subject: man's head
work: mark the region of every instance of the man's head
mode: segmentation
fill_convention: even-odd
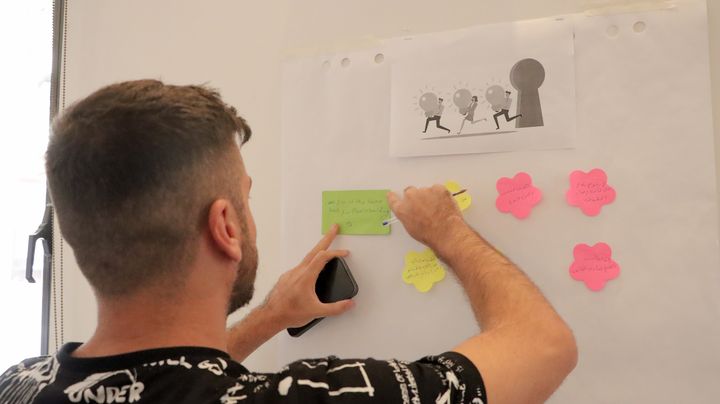
[[[442,99],[444,98],[439,98],[438,101],[439,104],[442,104],[444,100]]]
[[[238,254],[223,254],[223,243],[212,243],[238,270],[229,307],[233,311],[251,299],[257,263],[254,222],[246,204],[251,181],[245,172],[239,146],[250,138],[251,130],[234,109],[223,102],[215,91],[199,86],[170,86],[151,79],[114,84],[101,89],[75,104],[55,120],[47,153],[46,168],[49,188],[63,235],[73,249],[80,268],[99,297],[109,299],[130,296],[147,288],[161,289],[169,293],[182,288],[203,238],[218,239],[213,232],[213,215],[221,215],[220,219],[233,235]]]

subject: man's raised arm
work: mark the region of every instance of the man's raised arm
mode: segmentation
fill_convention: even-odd
[[[492,404],[527,403],[542,403],[555,391],[577,362],[577,349],[572,332],[537,288],[526,275],[467,225],[448,191],[441,184],[429,188],[407,187],[402,198],[392,192],[387,195],[390,207],[412,237],[433,249],[438,256],[452,268],[465,289],[482,332],[453,348],[473,362],[483,376],[489,400]]]

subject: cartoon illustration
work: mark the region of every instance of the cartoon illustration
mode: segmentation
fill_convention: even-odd
[[[463,81],[456,81],[451,98],[448,94],[449,90],[447,82],[441,85],[433,81],[429,82],[425,81],[412,100],[413,109],[424,115],[425,123],[421,134],[416,130],[412,130],[418,140],[440,141],[448,139],[483,137],[516,133],[522,128],[538,127],[545,126],[539,91],[545,80],[545,67],[536,59],[524,58],[498,72],[499,76],[478,75],[474,78],[472,72],[461,75]],[[442,121],[446,108],[445,99],[451,99],[453,103],[451,109],[462,115],[458,125],[449,124],[442,125]],[[429,142],[427,146],[416,146],[421,149],[426,149],[433,154],[438,149]],[[427,131],[433,121],[436,128],[444,132]],[[482,122],[495,122],[495,129],[490,125],[475,125]],[[514,123],[514,127],[509,127],[504,123]],[[480,96],[484,91],[484,98]],[[482,85],[483,78],[486,82]],[[448,147],[443,145],[441,149]]]
[[[471,99],[470,104],[466,107],[464,117],[461,123],[460,129],[458,130],[457,134],[461,133],[463,128],[466,121],[468,121],[472,124],[482,121],[486,121],[488,118],[483,118],[476,120],[474,118],[475,111],[478,104],[478,100],[477,96],[472,96]]]
[[[518,92],[518,105],[517,112],[522,118],[517,121],[516,127],[520,128],[544,126],[543,117],[539,93],[539,88],[543,83],[545,79],[545,70],[542,64],[538,60],[528,58],[518,61],[512,68],[510,74],[510,81],[512,85]]]
[[[510,98],[510,91],[506,91],[500,86],[496,85],[489,87],[486,91],[486,100],[490,103],[492,110],[496,112],[493,116],[494,121],[496,125],[496,130],[500,129],[498,117],[504,116],[507,123],[521,117],[521,113],[512,117],[509,116],[509,111],[512,105],[512,98]]]
[[[433,93],[426,93],[420,98],[419,102],[420,106],[425,112],[426,119],[425,126],[423,133],[426,133],[430,122],[435,121],[436,126],[438,129],[442,129],[450,133],[450,129],[445,127],[440,124],[440,120],[444,111],[443,98],[439,98]]]

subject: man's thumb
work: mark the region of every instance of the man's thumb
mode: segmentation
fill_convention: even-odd
[[[336,316],[344,313],[353,308],[355,304],[352,300],[348,299],[349,300],[345,300],[333,303],[324,304],[323,306],[325,316]]]

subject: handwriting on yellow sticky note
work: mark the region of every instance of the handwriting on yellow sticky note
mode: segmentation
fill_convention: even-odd
[[[454,196],[455,201],[456,201],[461,211],[465,210],[471,205],[472,199],[469,192],[465,191]],[[460,184],[454,181],[447,181],[445,184],[446,189],[452,194],[458,193],[463,190]]]
[[[405,283],[414,285],[417,290],[423,293],[427,292],[432,288],[434,284],[444,279],[445,275],[445,271],[437,258],[431,249],[427,249],[421,252],[417,252],[411,251],[406,254],[405,259],[405,265],[402,276]]]

